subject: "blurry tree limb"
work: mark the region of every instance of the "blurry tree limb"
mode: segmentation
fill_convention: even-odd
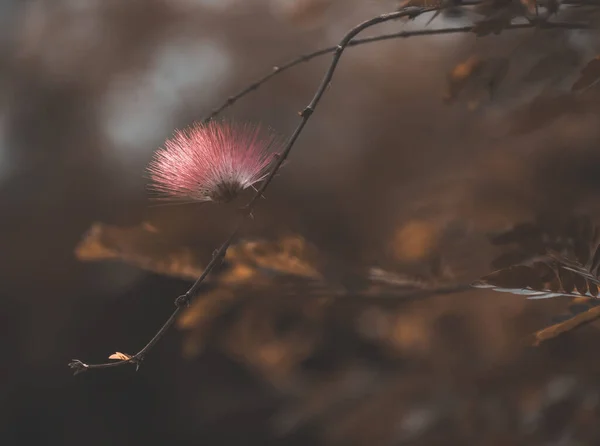
[[[534,346],[538,346],[543,342],[550,340],[584,325],[600,319],[600,307],[594,307],[586,311],[576,315],[568,320],[558,323],[538,331],[533,334],[533,339],[532,343]]]
[[[336,51],[337,46],[331,46],[314,52],[302,55],[282,65],[275,66],[270,73],[262,77],[230,97],[220,106],[214,109],[203,121],[205,123],[213,119],[240,99],[250,93],[256,90],[272,78],[295,66],[326,54]],[[349,47],[395,39],[415,37],[467,33],[472,32],[477,29],[475,25],[461,27],[407,31],[386,34],[364,38],[351,40],[346,46]],[[537,29],[587,29],[588,27],[584,24],[565,22],[551,22],[547,21],[533,22],[508,25],[504,30],[516,30],[536,28]]]

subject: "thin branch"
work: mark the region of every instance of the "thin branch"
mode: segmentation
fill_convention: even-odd
[[[415,10],[404,10],[381,15],[360,24],[347,33],[335,49],[331,64],[325,75],[312,100],[306,108],[299,113],[301,120],[269,174],[253,197],[245,207],[235,229],[214,255],[202,274],[186,293],[175,299],[176,308],[164,324],[148,343],[138,352],[129,359],[116,362],[93,364],[87,364],[79,360],[74,360],[68,365],[73,369],[75,374],[94,369],[100,369],[111,368],[127,364],[135,364],[137,368],[148,353],[162,338],[175,321],[182,309],[188,306],[203,281],[222,259],[241,228],[246,219],[252,217],[252,212],[258,200],[263,194],[290,153],[296,141],[329,85],[342,54],[354,36],[369,27],[388,21],[407,16],[414,17],[437,8],[426,8]]]
[[[303,61],[330,52],[334,53],[331,63],[312,100],[300,113],[301,121],[287,142],[280,156],[261,186],[245,207],[233,232],[215,253],[213,257],[201,275],[187,292],[175,299],[176,308],[167,320],[147,344],[129,359],[115,362],[92,364],[88,364],[76,359],[69,363],[75,374],[94,369],[101,369],[112,368],[128,364],[134,364],[137,368],[151,349],[161,340],[174,323],[177,317],[190,302],[199,289],[202,282],[224,257],[229,247],[238,234],[246,219],[252,217],[252,212],[258,201],[262,196],[289,155],[297,139],[312,115],[326,90],[329,86],[342,54],[347,47],[358,45],[359,40],[353,42],[353,38],[367,28],[385,22],[408,16],[413,18],[425,13],[435,11],[440,8],[422,8],[418,9],[408,9],[381,15],[360,24],[349,31],[337,46],[305,56],[286,65],[283,69],[289,68]],[[362,39],[362,43],[374,42],[399,37],[407,37],[421,35],[445,34],[455,32],[468,32],[474,27],[465,27],[458,30],[428,30],[399,33]],[[250,88],[228,100],[226,105],[211,115],[208,119],[213,117],[224,108],[254,89],[282,70],[280,67],[276,72],[270,74]],[[544,27],[575,27],[571,24],[539,24],[510,25],[512,29],[530,28],[535,26]]]
[[[275,76],[300,64],[329,53],[335,52],[338,46],[331,46],[308,54],[302,55],[280,66],[275,66],[269,74],[265,75],[230,97],[220,106],[214,109],[203,121],[205,123],[213,119],[220,114],[226,109],[236,103],[239,99],[256,90]],[[473,31],[475,27],[474,25],[452,28],[433,29],[409,31],[404,31],[359,39],[354,39],[349,42],[347,47],[351,47],[388,40],[413,37],[468,33]],[[548,29],[588,29],[588,25],[566,22],[530,22],[522,24],[512,24],[507,26],[504,30],[515,30],[535,28]]]
[[[543,342],[550,340],[575,329],[600,319],[600,307],[594,307],[580,314],[578,314],[572,318],[562,322],[553,325],[538,331],[533,334],[532,346],[538,346]]]
[[[374,303],[380,306],[391,306],[393,307],[406,302],[428,298],[434,296],[470,292],[475,289],[469,284],[458,283],[456,284],[447,284],[429,288],[406,290],[405,291],[385,290],[378,291],[376,295],[371,294],[367,291],[354,294],[343,295],[339,297],[338,302],[349,302],[353,303],[357,302],[373,304]]]

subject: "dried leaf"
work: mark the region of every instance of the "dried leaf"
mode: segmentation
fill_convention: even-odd
[[[224,330],[228,331],[258,296],[279,300],[273,308],[279,310],[292,303],[322,306],[342,298],[389,305],[399,305],[404,299],[465,290],[464,286],[436,282],[381,270],[373,271],[365,279],[368,284],[363,290],[350,294],[325,282],[317,266],[317,249],[300,236],[292,235],[273,240],[242,240],[230,247],[220,268],[207,278],[201,299],[195,299],[176,322],[179,329],[186,332],[183,348],[186,357],[197,356],[206,343],[219,339]],[[123,228],[98,223],[93,225],[76,249],[76,256],[83,261],[117,260],[157,273],[194,280],[200,275],[204,267],[201,257],[196,251],[186,247],[172,247],[173,240],[166,240],[160,229],[147,223]],[[290,350],[288,343],[297,341],[292,340],[287,343],[271,344],[260,342],[251,348],[261,367],[276,363],[280,365],[293,358],[303,357],[306,346],[298,345],[298,350]],[[118,352],[110,357],[115,360],[129,360],[130,356]],[[409,247],[413,254],[426,245]],[[272,339],[279,337],[271,326]],[[426,233],[422,243],[428,243]]]
[[[221,292],[216,294],[215,299],[221,301],[216,307],[228,300],[228,290],[236,290],[240,287],[255,286],[282,286],[276,282],[280,279],[285,283],[293,282],[294,278],[301,280],[303,284],[308,285],[312,296],[336,296],[341,292],[337,286],[329,287],[317,266],[319,254],[315,247],[300,236],[290,235],[274,240],[242,240],[230,247],[225,257],[223,265],[206,279],[206,283],[219,283]],[[83,261],[118,260],[148,271],[195,281],[203,271],[204,267],[200,254],[187,247],[170,247],[153,226],[142,224],[138,226],[123,228],[95,223],[75,250],[78,258]],[[410,283],[393,281],[388,282],[372,277],[365,270],[365,279],[369,284],[361,293],[354,293],[356,297],[367,299],[382,299],[392,302],[399,302],[403,296],[412,291],[437,288],[445,284],[437,282],[430,283],[421,278],[417,280],[411,275]],[[400,276],[394,272],[383,272],[394,277]],[[454,288],[454,284],[446,284],[449,290]],[[201,312],[212,312],[203,308]]]
[[[496,291],[524,295],[531,299],[539,299],[566,296],[576,297],[583,296],[597,298],[599,293],[600,280],[587,268],[573,261],[549,255],[545,257],[541,257],[526,264],[516,265],[493,273],[484,277],[472,285],[477,288],[490,288]]]
[[[108,359],[125,361],[128,360],[129,360],[133,357],[132,356],[121,352],[115,352],[114,354],[110,355]]]
[[[544,255],[534,257],[522,263],[502,269],[484,277],[473,285],[478,288],[491,288],[497,291],[507,292],[529,296],[529,298],[546,298],[558,296],[578,296],[598,298],[600,281],[597,275],[600,264],[599,229],[586,217],[572,220],[559,231],[549,234],[540,227],[532,224],[517,225],[513,230],[495,237],[492,241],[497,244],[516,242],[522,245],[525,251],[533,249],[534,253],[545,249]],[[556,247],[560,252],[551,249]],[[544,240],[543,235],[547,236]]]
[[[131,227],[118,227],[96,223],[91,227],[75,250],[76,257],[83,261],[119,260],[148,271],[193,281],[203,272],[204,266],[200,255],[190,248],[185,246],[173,247],[163,240],[157,228],[147,223]],[[235,282],[248,280],[257,274],[288,274],[317,279],[322,276],[315,266],[317,254],[316,249],[300,236],[285,236],[273,241],[259,240],[241,241],[229,248],[224,261],[230,266],[220,277],[220,281]]]
[[[586,66],[582,70],[578,79],[572,86],[572,91],[577,91],[582,90],[592,85],[597,82],[600,78],[600,56],[596,56],[595,58],[588,62]]]
[[[194,281],[203,272],[203,266],[200,260],[189,247],[170,247],[165,244],[155,227],[147,223],[130,227],[118,227],[95,222],[75,249],[75,256],[82,261],[120,260],[148,271]]]
[[[295,275],[315,279],[323,278],[315,266],[317,255],[316,249],[301,236],[292,235],[282,237],[278,240],[273,241],[261,240],[243,242],[231,247],[226,258],[229,262],[246,264],[264,271]]]

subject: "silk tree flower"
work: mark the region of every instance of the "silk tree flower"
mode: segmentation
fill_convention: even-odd
[[[173,137],[165,142],[164,147],[157,151],[148,167],[151,181],[150,188],[168,199],[223,203],[231,201],[243,190],[253,186],[261,181],[267,176],[269,167],[277,154],[269,151],[271,147],[278,144],[274,135],[262,132],[258,126],[225,122],[211,121],[206,124],[196,124],[184,130],[177,130]]]

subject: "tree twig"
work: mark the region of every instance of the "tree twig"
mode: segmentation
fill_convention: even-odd
[[[542,343],[566,333],[582,326],[600,319],[600,306],[594,307],[567,320],[553,325],[538,331],[533,334],[533,340],[532,342],[533,346],[538,346]]]
[[[282,65],[275,66],[271,72],[263,76],[237,93],[227,98],[225,102],[211,112],[203,121],[205,123],[213,119],[246,95],[256,90],[271,79],[281,73],[302,63],[307,62],[313,59],[335,51],[338,46],[331,46],[298,57]],[[347,47],[351,47],[388,40],[423,36],[446,35],[472,32],[475,27],[474,25],[460,27],[407,31],[385,34],[359,39],[354,39],[349,42]],[[589,27],[583,24],[564,22],[530,22],[521,24],[510,24],[503,30],[515,30],[535,28],[548,29],[586,29]]]

